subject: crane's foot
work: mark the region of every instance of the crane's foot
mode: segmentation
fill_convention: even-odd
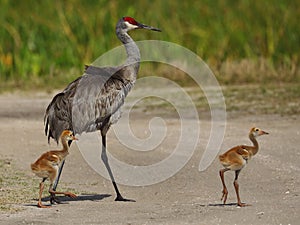
[[[73,193],[69,192],[65,192],[64,195],[73,199],[76,198],[78,198],[76,197],[78,196]]]
[[[238,201],[237,206],[242,207],[250,206],[252,205],[248,204],[239,202]]]
[[[56,204],[61,204],[61,201],[56,198],[55,194],[51,194],[50,198],[50,202],[51,204],[58,203]],[[70,192],[64,192],[63,194],[68,197],[72,198],[73,199],[77,197],[78,196]]]
[[[50,202],[51,204],[55,204],[55,203],[59,204],[62,202],[56,198],[55,195],[51,195],[50,198]]]
[[[128,199],[124,198],[120,195],[117,195],[116,199],[115,197],[115,201],[131,202],[136,202],[136,201],[132,199]]]
[[[38,202],[37,206],[40,208],[51,208],[51,206],[44,205],[40,202]]]

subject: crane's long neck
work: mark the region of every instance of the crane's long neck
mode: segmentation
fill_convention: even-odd
[[[126,50],[127,55],[127,59],[124,65],[124,66],[128,66],[128,68],[132,68],[133,69],[130,74],[129,80],[135,81],[137,73],[138,73],[140,62],[140,52],[138,47],[132,38],[125,32],[121,29],[117,27],[116,32],[117,35],[120,40],[124,45]]]
[[[252,154],[254,155],[258,152],[259,148],[259,146],[257,141],[253,134],[249,134],[249,138],[252,142],[254,146],[251,148]]]

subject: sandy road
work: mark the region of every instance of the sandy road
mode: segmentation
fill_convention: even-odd
[[[283,117],[276,115],[253,115],[242,116],[230,115],[227,121],[225,137],[222,143],[222,151],[238,144],[250,143],[247,137],[248,130],[251,126],[256,125],[271,133],[269,136],[261,137],[259,141],[261,148],[259,152],[241,173],[239,178],[242,201],[253,205],[245,208],[239,208],[235,206],[236,199],[232,183],[233,179],[233,173],[225,174],[229,192],[228,204],[224,206],[220,204],[221,190],[221,184],[218,174],[220,166],[216,159],[205,172],[198,172],[199,162],[206,146],[209,135],[210,125],[209,119],[200,119],[201,132],[196,149],[188,163],[178,173],[162,182],[153,185],[136,187],[119,185],[124,196],[135,199],[136,203],[126,202],[114,202],[114,192],[110,182],[95,172],[83,158],[79,149],[76,145],[72,145],[71,152],[66,164],[62,178],[61,190],[66,187],[74,189],[79,193],[79,197],[73,200],[63,197],[63,204],[56,205],[49,209],[37,209],[36,200],[31,198],[16,206],[22,210],[12,213],[4,211],[0,213],[0,224],[247,224],[299,224],[300,218],[300,171],[299,160],[300,116]],[[43,130],[43,112],[51,96],[44,94],[23,96],[15,95],[0,95],[0,132],[1,136],[0,149],[0,155],[1,159],[10,158],[15,169],[22,172],[30,179],[35,179],[37,187],[39,181],[30,172],[29,165],[42,152],[49,149]],[[171,152],[172,147],[178,138],[180,128],[178,118],[167,115],[165,121],[168,131],[166,138],[155,150],[147,152],[132,151],[124,146],[116,137],[112,129],[109,133],[108,138],[109,151],[121,161],[136,165],[149,165],[162,160]],[[151,116],[151,112],[136,111],[136,119],[130,122],[134,133],[142,138],[147,137],[149,130],[147,125]],[[56,144],[52,143],[50,148],[55,148]]]

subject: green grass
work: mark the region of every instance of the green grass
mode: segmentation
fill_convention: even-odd
[[[298,19],[300,15],[300,2],[292,0],[268,0],[264,1],[254,0],[244,0],[236,1],[230,0],[176,1],[161,1],[157,0],[147,1],[113,1],[104,0],[100,1],[90,0],[83,1],[75,0],[68,1],[0,0],[0,90],[14,88],[23,89],[35,87],[47,88],[54,88],[62,86],[82,73],[84,65],[93,62],[97,57],[120,44],[115,35],[114,28],[118,19],[125,15],[133,16],[142,22],[162,29],[163,33],[143,32],[133,32],[132,36],[137,40],[153,39],[174,42],[190,49],[204,59],[213,69],[222,84],[268,82],[294,82],[300,80],[299,76],[300,29]],[[159,66],[154,66],[140,74],[145,77],[155,70],[159,70]]]

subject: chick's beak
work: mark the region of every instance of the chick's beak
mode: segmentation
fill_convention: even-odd
[[[259,135],[268,135],[269,133],[265,131],[261,131],[261,134]]]
[[[74,136],[73,136],[72,140],[75,140],[73,141],[78,140],[80,140]]]

